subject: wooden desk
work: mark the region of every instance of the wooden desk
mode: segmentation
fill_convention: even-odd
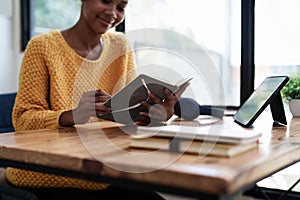
[[[94,123],[82,125],[75,128],[50,129],[0,134],[0,164],[63,175],[85,178],[90,180],[103,181],[135,187],[147,188],[191,196],[202,195],[225,197],[231,198],[235,193],[275,172],[300,160],[300,145],[290,142],[300,140],[300,134],[297,129],[300,125],[300,119],[288,117],[288,127],[272,127],[272,116],[267,116],[268,120],[258,119],[262,124],[254,124],[254,128],[263,132],[258,148],[239,156],[232,158],[221,158],[208,156],[204,157],[195,155],[184,154],[184,155],[168,152],[154,152],[129,148],[129,136],[125,133],[129,130],[110,122]],[[239,127],[229,116],[215,123]]]

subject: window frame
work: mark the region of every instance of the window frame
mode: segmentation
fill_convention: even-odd
[[[20,9],[21,15],[20,14],[21,28],[21,51],[23,52],[32,36],[31,34],[32,26],[32,11],[31,13],[32,7],[31,8],[32,2],[32,0],[20,0],[20,5],[21,5]]]
[[[255,69],[254,58],[254,49],[255,51],[254,43],[255,43],[254,39],[255,29],[254,31],[255,15],[255,0],[241,0],[241,18],[242,16],[241,23],[242,28],[241,33],[241,72],[240,77],[241,75],[240,92],[240,106],[247,99],[254,90]]]

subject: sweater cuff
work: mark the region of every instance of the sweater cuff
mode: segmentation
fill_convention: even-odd
[[[64,112],[68,110],[60,110],[58,111],[54,111],[48,114],[47,117],[46,123],[46,127],[51,128],[58,128],[62,126],[59,125],[59,121],[60,115]]]

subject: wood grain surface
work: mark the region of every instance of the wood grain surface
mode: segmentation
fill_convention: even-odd
[[[259,117],[253,129],[263,132],[259,142],[258,148],[233,158],[224,158],[209,156],[200,156],[192,154],[182,154],[170,152],[133,149],[129,148],[130,140],[129,135],[134,133],[136,126],[127,127],[111,122],[103,122],[86,124],[68,128],[50,129],[17,132],[0,134],[0,158],[45,166],[97,175],[123,179],[184,189],[211,194],[230,194],[249,184],[253,183],[295,162],[300,160],[300,135],[298,127],[300,127],[300,118],[293,118],[288,114],[288,125],[284,127],[274,127],[269,113]],[[226,117],[222,120],[212,121],[203,117],[193,122],[187,122],[175,119],[172,123],[188,125],[230,126],[243,129],[233,121],[232,117]]]

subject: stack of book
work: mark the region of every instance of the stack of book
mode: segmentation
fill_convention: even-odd
[[[146,127],[142,126],[138,127],[136,134],[131,135],[131,140],[130,147],[134,148],[138,148],[158,150],[177,152],[190,153],[202,155],[209,155],[227,157],[233,157],[256,148],[258,144],[258,140],[261,135],[262,134],[251,129],[235,129],[218,126],[197,126],[199,127],[191,126],[167,125],[165,126]]]

